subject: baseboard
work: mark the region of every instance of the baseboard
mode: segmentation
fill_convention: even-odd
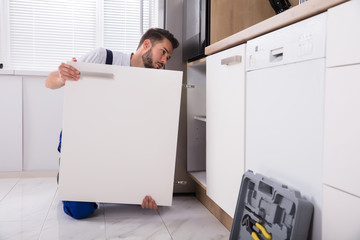
[[[58,172],[59,171],[31,171],[13,172],[0,172],[0,178],[27,178],[46,177],[56,177]]]
[[[212,200],[206,195],[206,190],[201,185],[197,183],[195,188],[196,190],[196,197],[218,220],[230,231],[232,226],[233,218],[229,215]]]

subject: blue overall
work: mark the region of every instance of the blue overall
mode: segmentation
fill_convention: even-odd
[[[76,219],[80,219],[85,218],[91,215],[97,208],[98,207],[96,203],[92,202],[85,202],[67,201],[63,201],[63,208],[65,213],[70,216]],[[108,64],[112,65],[113,59],[113,55],[111,50],[106,49],[107,53],[106,60],[106,64]],[[61,131],[59,139],[58,151],[61,152],[62,132],[63,131]]]

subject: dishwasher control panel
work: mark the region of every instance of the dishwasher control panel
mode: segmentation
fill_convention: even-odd
[[[248,71],[275,66],[282,64],[288,64],[312,59],[325,58],[326,19],[327,17],[327,13],[323,13],[318,15],[296,23],[253,39],[247,42],[246,57],[246,70]]]

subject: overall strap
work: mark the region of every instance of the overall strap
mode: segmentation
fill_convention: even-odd
[[[106,64],[112,65],[113,61],[113,54],[111,50],[106,49],[107,54],[106,57]]]

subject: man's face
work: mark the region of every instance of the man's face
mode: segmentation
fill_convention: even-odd
[[[161,41],[156,43],[142,55],[142,59],[145,67],[148,68],[154,68],[158,69],[163,68],[163,67],[171,57],[173,50],[171,42],[167,39],[165,38]]]

